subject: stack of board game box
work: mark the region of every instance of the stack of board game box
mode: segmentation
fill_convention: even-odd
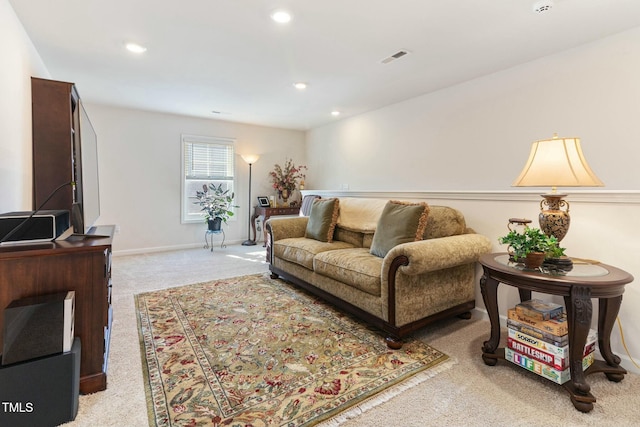
[[[507,329],[508,333],[505,351],[505,359],[558,384],[562,384],[570,380],[571,376],[569,366],[568,326],[564,306],[535,299],[521,303],[508,310]],[[594,353],[597,334],[592,328],[588,335],[583,355],[582,368],[586,369],[594,362]]]

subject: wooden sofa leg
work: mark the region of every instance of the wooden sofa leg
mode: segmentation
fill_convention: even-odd
[[[403,345],[403,341],[390,336],[386,338],[386,342],[387,346],[391,349],[396,350],[400,349]]]
[[[273,279],[278,279],[279,277],[279,275],[275,273],[272,272],[270,275],[270,278]]]
[[[473,314],[469,311],[462,313],[458,315],[459,318],[467,320],[471,319],[472,315]]]

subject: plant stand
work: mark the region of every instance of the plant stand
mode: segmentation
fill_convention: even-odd
[[[221,248],[226,248],[226,244],[225,246],[224,244],[226,237],[226,236],[223,229],[222,228],[218,231],[206,230],[205,235],[205,242],[204,249],[209,249],[209,247],[212,252],[214,244],[213,246],[214,235],[218,234],[222,234],[222,241],[220,245]],[[209,238],[211,242],[211,244],[209,244],[209,243]]]

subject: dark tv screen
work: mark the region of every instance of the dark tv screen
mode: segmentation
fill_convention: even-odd
[[[80,129],[81,173],[80,173],[82,196],[81,208],[82,214],[83,230],[75,232],[81,232],[85,234],[90,234],[90,229],[96,222],[100,215],[99,181],[98,164],[98,147],[97,136],[90,122],[83,105],[80,102]]]

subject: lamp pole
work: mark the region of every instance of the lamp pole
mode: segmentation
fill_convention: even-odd
[[[251,246],[256,245],[256,241],[251,239],[251,220],[252,216],[251,209],[251,195],[252,173],[252,164],[256,162],[259,157],[255,155],[243,155],[242,157],[249,166],[249,172],[248,203],[248,238],[241,244],[244,246]]]

